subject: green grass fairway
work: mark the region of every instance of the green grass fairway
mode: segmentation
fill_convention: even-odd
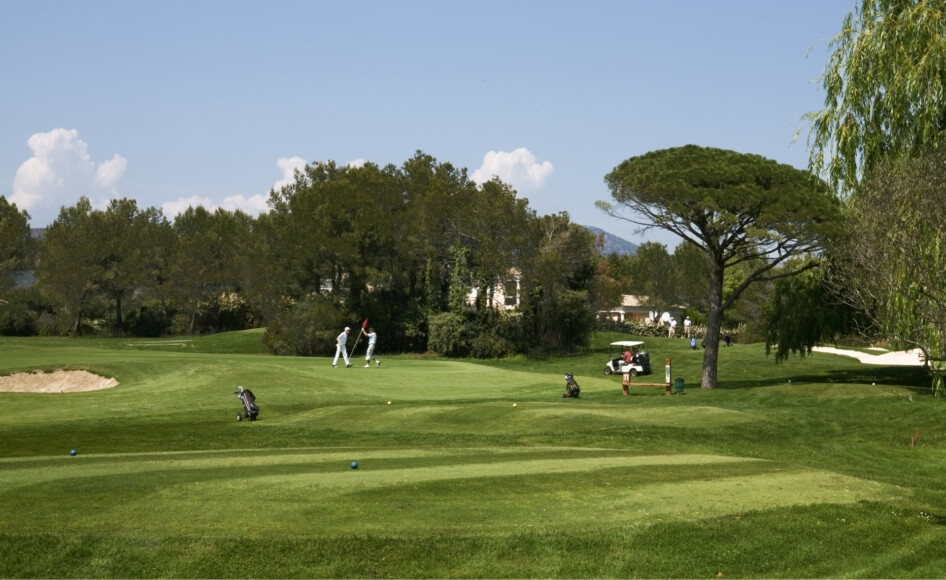
[[[463,577],[625,578],[944,577],[946,525],[944,403],[931,397],[922,370],[865,366],[845,357],[818,354],[776,366],[759,345],[740,345],[721,351],[720,388],[709,392],[697,388],[702,352],[689,350],[684,340],[648,339],[656,375],[635,380],[662,381],[664,358],[672,358],[674,377],[685,378],[684,393],[667,396],[661,387],[635,387],[623,397],[619,377],[603,375],[608,342],[624,336],[601,334],[588,355],[542,360],[464,361],[402,356],[382,358],[382,368],[331,368],[329,358],[272,357],[261,352],[259,331],[170,340],[0,339],[0,373],[63,369],[90,371],[119,380],[115,388],[81,393],[0,393],[0,578]],[[237,384],[252,389],[262,410],[258,422],[238,421]],[[564,371],[574,372],[583,390],[580,400],[562,399]]]

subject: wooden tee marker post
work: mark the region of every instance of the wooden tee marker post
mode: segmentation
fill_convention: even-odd
[[[667,358],[665,361],[665,383],[637,383],[631,382],[629,386],[639,386],[643,387],[650,386],[665,387],[665,395],[671,395],[671,359]]]

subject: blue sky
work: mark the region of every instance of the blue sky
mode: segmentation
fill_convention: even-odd
[[[593,202],[611,199],[603,176],[628,157],[689,143],[758,154],[802,168],[807,166],[804,113],[823,107],[823,93],[817,82],[827,60],[829,44],[854,0],[776,0],[388,1],[47,1],[7,0],[0,3],[0,193],[30,213],[32,227],[44,227],[85,194],[102,209],[112,197],[134,198],[140,207],[160,207],[170,219],[189,204],[263,212],[268,191],[304,162],[402,164],[418,150],[465,169],[477,180],[499,174],[541,215],[567,211],[576,223],[597,226],[636,243],[652,239],[675,246],[675,239],[652,232],[639,235],[631,224],[604,215]]]

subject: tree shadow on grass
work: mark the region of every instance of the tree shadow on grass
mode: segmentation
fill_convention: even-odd
[[[830,384],[870,385],[898,387],[930,392],[931,378],[925,367],[915,366],[890,366],[892,367],[864,365],[863,367],[829,371],[816,374],[799,374],[788,377],[766,377],[757,379],[721,380],[716,388],[725,389],[736,389],[783,386],[789,383],[795,385]]]

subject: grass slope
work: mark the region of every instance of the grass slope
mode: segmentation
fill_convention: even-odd
[[[622,397],[619,377],[602,374],[611,335],[598,335],[593,352],[575,357],[474,362],[408,357],[386,357],[381,368],[332,369],[328,358],[273,357],[261,353],[258,331],[182,340],[104,340],[0,339],[0,375],[25,370],[83,369],[119,379],[118,388],[71,394],[0,393],[5,415],[0,427],[0,577],[209,577],[943,577],[946,558],[938,548],[946,538],[946,498],[941,483],[944,458],[942,403],[929,396],[925,376],[918,369],[867,367],[844,357],[817,354],[776,366],[759,345],[737,345],[720,353],[720,388],[709,392],[696,388],[702,355],[680,340],[648,339],[653,361],[670,358],[687,385],[683,394],[666,396],[660,387],[635,387]],[[259,422],[238,422],[237,384],[252,389],[262,410]],[[562,400],[564,371],[574,372],[582,387],[581,400]],[[662,363],[653,377],[638,380],[663,380]]]

